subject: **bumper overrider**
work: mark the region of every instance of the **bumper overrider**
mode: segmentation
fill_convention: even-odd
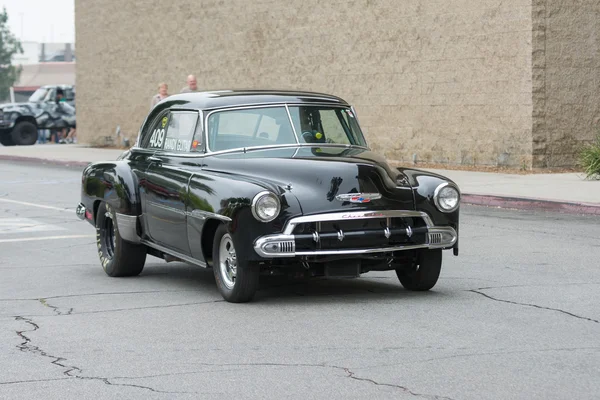
[[[285,226],[282,233],[262,236],[255,240],[254,247],[257,254],[264,258],[277,258],[303,256],[349,255],[391,252],[416,249],[427,249],[450,248],[455,244],[458,238],[456,230],[449,226],[435,226],[427,213],[418,211],[390,210],[391,211],[347,212],[340,212],[297,217],[290,220]],[[319,228],[321,224],[348,221],[366,220],[367,219],[377,219],[381,221],[381,229],[355,229],[347,231],[341,229],[331,232],[320,232]],[[375,241],[379,245],[353,247],[349,248],[341,245],[348,239],[361,239]],[[406,218],[422,222],[414,226],[394,226],[391,219],[402,219]],[[295,228],[302,224],[314,224],[318,228],[313,231],[306,233],[294,233]],[[326,241],[330,244],[328,248],[321,248],[320,244]],[[339,243],[340,247],[330,246],[332,242]],[[311,249],[306,248],[307,241],[312,243]]]

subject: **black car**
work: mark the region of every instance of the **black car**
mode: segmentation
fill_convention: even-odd
[[[67,129],[76,126],[75,107],[75,87],[70,85],[47,85],[39,88],[32,94],[26,103],[10,103],[0,105],[0,144],[5,146],[24,145],[32,145],[36,143],[38,138],[38,130],[42,129],[57,130]],[[58,99],[57,93],[62,93],[62,99]]]
[[[354,277],[369,271],[395,270],[402,285],[409,290],[430,290],[436,283],[440,273],[443,249],[451,249],[458,256],[459,189],[452,181],[442,176],[414,169],[390,167],[383,157],[369,150],[353,108],[341,98],[325,94],[287,91],[217,91],[174,95],[156,105],[142,124],[136,144],[117,160],[92,163],[83,171],[81,200],[76,214],[96,227],[98,256],[108,276],[133,276],[142,272],[147,254],[171,261],[183,261],[213,270],[219,291],[226,300],[233,302],[250,301],[257,289],[260,274],[301,273],[311,276]]]

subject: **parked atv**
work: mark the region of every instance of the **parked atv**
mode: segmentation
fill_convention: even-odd
[[[68,85],[50,85],[41,87],[34,92],[26,103],[12,103],[0,105],[0,143],[5,146],[22,145],[32,145],[36,143],[38,138],[38,130],[42,129],[57,130],[68,129],[75,126],[75,87]]]

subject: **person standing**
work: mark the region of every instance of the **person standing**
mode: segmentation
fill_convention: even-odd
[[[182,87],[181,93],[183,93],[198,92],[197,83],[196,77],[193,75],[189,75],[187,78],[187,84],[188,85],[183,88]]]
[[[158,103],[169,96],[168,93],[168,85],[163,82],[159,84],[158,89],[158,94],[152,97],[151,102],[151,109]]]

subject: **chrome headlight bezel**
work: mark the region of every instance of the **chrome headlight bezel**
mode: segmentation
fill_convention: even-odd
[[[455,211],[459,208],[461,199],[461,194],[459,188],[455,185],[449,182],[444,182],[436,187],[433,196],[434,204],[438,210],[444,213],[450,213]],[[439,201],[439,196],[443,189],[450,188],[456,191],[457,195],[457,201],[455,206],[450,209],[446,209],[442,207]]]
[[[272,221],[277,218],[281,210],[281,203],[279,197],[272,192],[268,191],[262,191],[255,195],[252,201],[251,208],[253,217],[261,222],[266,223]],[[275,200],[276,204],[276,211],[273,216],[269,217],[267,215],[266,218],[262,212],[261,214],[260,208],[263,201]]]

